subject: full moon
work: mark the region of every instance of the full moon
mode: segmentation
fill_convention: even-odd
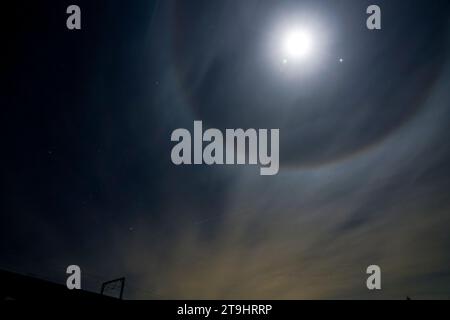
[[[308,31],[304,29],[299,28],[287,31],[282,39],[282,44],[281,44],[284,57],[283,56],[283,61],[302,60],[310,56],[313,49],[313,38],[312,34]]]

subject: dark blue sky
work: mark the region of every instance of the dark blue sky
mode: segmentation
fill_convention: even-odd
[[[127,277],[126,298],[387,298],[450,298],[450,234],[449,164],[450,153],[448,121],[450,113],[449,1],[362,1],[110,1],[39,1],[6,6],[2,61],[2,194],[0,222],[0,267],[65,283],[65,267],[71,263],[81,265],[84,287],[98,292],[101,282],[122,276]],[[277,176],[261,177],[256,166],[176,167],[170,162],[171,132],[179,127],[192,130],[193,120],[202,120],[207,128],[280,128],[280,171]],[[270,49],[278,25],[297,19],[313,24],[323,36],[311,62],[297,70],[279,68]],[[365,268],[377,263],[383,270],[383,290],[375,294],[365,288]],[[82,31],[66,30],[66,6],[76,2],[82,9]],[[366,27],[366,6],[375,3],[382,7],[382,31],[369,31]]]

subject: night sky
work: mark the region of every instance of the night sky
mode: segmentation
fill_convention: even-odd
[[[450,298],[450,2],[446,0],[324,0],[294,1],[249,0],[159,1],[28,1],[2,6],[1,101],[1,167],[0,268],[65,283],[67,265],[76,264],[82,268],[82,288],[98,292],[102,282],[126,276],[125,298],[154,299],[192,298],[207,299],[359,299]],[[201,120],[207,128],[280,128],[280,172],[273,176],[260,176],[257,166],[175,166],[171,161],[171,132],[178,128],[192,129],[194,120]],[[280,28],[297,21],[310,25],[317,35],[315,52],[299,64],[284,63],[276,49]],[[366,267],[374,263],[382,268],[382,291],[366,289]],[[66,29],[66,8],[73,3],[82,7],[82,30]],[[373,3],[382,8],[382,30],[368,31],[366,8]]]

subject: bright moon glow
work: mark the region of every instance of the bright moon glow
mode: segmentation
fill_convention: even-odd
[[[288,31],[283,39],[282,47],[285,57],[283,61],[290,60],[298,60],[306,58],[311,54],[313,47],[313,37],[308,31],[300,29]]]

